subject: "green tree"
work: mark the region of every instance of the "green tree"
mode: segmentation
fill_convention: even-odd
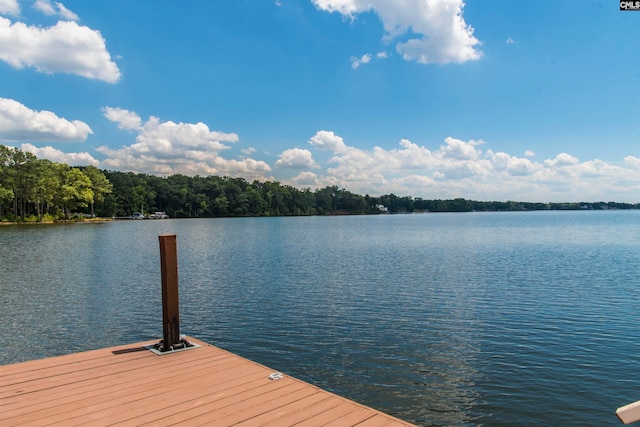
[[[316,204],[319,214],[329,214],[335,211],[334,204],[336,193],[338,189],[335,185],[332,187],[326,187],[320,190],[316,190],[315,194]]]
[[[266,205],[261,191],[261,185],[258,181],[254,181],[253,183],[246,188],[245,193],[248,203],[248,210],[249,214],[254,215],[261,216],[265,214]]]
[[[13,193],[14,198],[13,203],[13,213],[24,221],[29,203],[35,201],[36,162],[36,156],[31,153],[22,151],[16,148],[10,151],[9,168],[9,177],[8,182]]]
[[[105,197],[113,191],[113,185],[99,169],[94,166],[88,166],[82,170],[89,178],[91,182],[91,189],[94,195],[93,199],[90,205],[91,210],[90,212],[93,217],[94,215],[94,202],[101,203],[105,202]]]
[[[228,212],[229,204],[228,199],[224,193],[214,199],[213,204],[213,211],[214,215],[219,216],[226,216]]]
[[[136,185],[130,189],[130,201],[132,206],[132,210],[137,211],[144,213],[145,206],[148,208],[155,204],[155,196],[151,197],[151,190],[147,186],[145,182],[141,182],[140,184]]]
[[[37,178],[35,190],[35,201],[38,218],[41,222],[43,214],[49,213],[50,208],[54,206],[55,199],[57,194],[60,190],[60,181],[57,172],[58,166],[49,160],[45,159],[39,159],[37,163]]]
[[[14,197],[13,190],[9,186],[9,182],[8,177],[10,176],[9,167],[11,156],[11,151],[7,146],[0,145],[0,221],[4,216],[4,207],[12,201]]]
[[[65,164],[58,164],[58,175],[60,183],[60,187],[56,197],[56,202],[63,208],[66,220],[70,220],[70,212],[80,207],[86,207],[93,202],[94,194],[91,188],[92,184],[90,178],[77,168],[71,168]]]
[[[281,216],[280,208],[282,204],[283,198],[281,190],[280,183],[276,181],[272,182],[265,182],[263,186],[264,192],[264,199],[266,203],[267,215],[272,216]]]

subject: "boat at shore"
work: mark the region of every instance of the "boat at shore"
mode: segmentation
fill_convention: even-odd
[[[155,212],[152,214],[150,214],[148,218],[151,219],[167,219],[170,217],[164,212]]]
[[[140,212],[134,212],[131,216],[119,217],[114,216],[112,219],[115,220],[130,220],[163,219],[168,219],[169,215],[164,212],[155,212],[147,216]]]

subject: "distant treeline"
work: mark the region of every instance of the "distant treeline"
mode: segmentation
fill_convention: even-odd
[[[390,194],[377,197],[368,195],[363,196],[335,186],[327,187],[313,191],[309,188],[299,189],[276,182],[247,181],[242,178],[211,176],[206,177],[178,175],[166,177],[110,171],[102,171],[113,186],[113,192],[105,197],[104,203],[96,204],[96,212],[105,216],[122,216],[141,211],[147,212],[164,211],[172,217],[282,216],[400,213],[423,212],[519,211],[534,210],[603,209],[627,209],[640,208],[640,204],[608,203],[559,203],[493,202],[481,202],[462,199],[444,200],[430,200]]]
[[[615,209],[639,209],[640,204],[608,202],[555,203],[503,202],[480,202],[461,198],[449,200],[431,200],[391,194],[380,196],[359,195],[335,186],[314,190],[309,188],[299,189],[276,182],[247,181],[242,178],[212,176],[204,177],[191,177],[178,174],[165,177],[127,172],[100,170],[94,167],[75,167],[36,158],[33,154],[0,145],[0,218],[12,221],[38,221],[76,217],[129,217],[133,212],[150,213],[160,211],[174,217],[304,216],[313,215],[368,214],[426,212],[517,211],[540,210]]]

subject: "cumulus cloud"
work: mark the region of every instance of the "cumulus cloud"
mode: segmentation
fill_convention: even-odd
[[[401,149],[396,149],[388,151],[376,146],[373,151],[376,161],[380,162],[391,161],[388,166],[398,169],[422,169],[435,166],[438,160],[438,156],[426,148],[413,143],[407,139],[402,139],[399,143]]]
[[[423,64],[434,63],[442,64],[451,63],[462,63],[480,58],[483,54],[475,48],[481,42],[473,35],[474,29],[463,20],[463,0],[405,0],[401,2],[394,2],[387,0],[311,0],[318,9],[329,12],[336,12],[354,20],[357,14],[373,10],[380,18],[386,32],[383,40],[390,41],[403,35],[410,39],[396,44],[396,50],[407,60],[413,60]]]
[[[112,61],[104,39],[100,33],[85,26],[81,26],[72,21],[58,21],[55,26],[44,28],[27,25],[21,22],[12,23],[9,19],[0,17],[0,59],[15,68],[20,69],[27,67],[32,67],[38,71],[46,73],[66,73],[78,75],[84,77],[114,83],[120,79],[121,75],[117,65]]]
[[[18,16],[20,13],[20,7],[17,1],[18,0],[0,0],[0,14],[10,15],[14,16]]]
[[[318,166],[314,160],[310,151],[305,149],[294,148],[292,149],[287,149],[281,153],[278,160],[275,164],[275,167],[296,169],[313,168],[317,168]]]
[[[119,108],[103,107],[102,110],[106,118],[111,121],[117,123],[118,128],[126,130],[140,130],[142,127],[142,121],[139,115],[134,112]]]
[[[115,149],[106,146],[98,147],[98,151],[108,158],[100,163],[104,167],[165,175],[179,173],[190,175],[208,175],[241,176],[254,179],[263,178],[271,169],[267,163],[248,158],[238,160],[221,158],[219,152],[232,148],[227,144],[238,142],[238,134],[213,131],[204,123],[176,123],[172,121],[164,121],[152,116],[144,123],[137,113],[120,108],[104,107],[103,114],[109,120],[117,124],[118,128],[137,133],[134,144]]]
[[[476,141],[472,140],[467,142],[450,137],[445,138],[446,145],[441,147],[441,151],[444,157],[460,160],[473,160],[478,158],[482,152],[475,147],[484,143],[483,141]]]
[[[510,37],[509,36],[505,42],[505,45],[509,46],[510,45],[515,43],[515,41]]]
[[[363,150],[346,145],[343,139],[332,132],[323,130],[316,133],[309,141],[313,147],[323,151],[329,151],[334,153],[327,163],[334,166],[327,169],[328,174],[340,182],[348,182],[361,188],[365,186],[365,192],[372,192],[375,186],[390,186],[391,178],[406,175],[407,170],[420,170],[429,174],[430,178],[437,179],[439,175],[447,179],[458,179],[475,175],[482,175],[487,174],[488,160],[478,161],[482,152],[476,148],[482,141],[473,141],[466,142],[450,137],[445,139],[445,145],[441,146],[438,151],[432,152],[428,148],[419,146],[406,139],[401,140],[399,149],[386,150],[380,147],[375,147],[371,150]]]
[[[323,130],[312,137],[309,142],[313,149],[332,152],[322,172],[311,173],[305,172],[288,181],[293,185],[303,185],[318,188],[328,185],[337,185],[358,193],[376,195],[392,193],[418,197],[447,198],[462,197],[479,200],[567,201],[616,200],[635,202],[640,191],[640,159],[628,155],[621,166],[599,160],[582,162],[567,153],[561,153],[552,159],[547,159],[541,162],[503,152],[484,151],[479,148],[486,142],[479,140],[465,141],[451,137],[445,138],[444,143],[434,151],[405,139],[400,140],[397,148],[387,149],[380,147],[364,150],[349,145],[339,136],[332,132]]]
[[[566,153],[560,153],[553,159],[548,159],[544,161],[544,164],[551,167],[559,167],[575,165],[579,164],[579,160],[576,158]]]
[[[628,166],[635,169],[640,170],[640,158],[633,156],[626,156],[624,159],[624,163]]]
[[[288,184],[298,188],[320,188],[327,185],[327,179],[320,179],[314,172],[305,171],[300,173],[292,178],[287,180]]]
[[[34,8],[39,11],[49,16],[57,16],[62,18],[66,20],[75,21],[79,20],[78,16],[73,12],[65,7],[62,3],[58,2],[54,2],[50,0],[37,0],[34,4]]]
[[[309,141],[312,146],[319,149],[323,151],[339,152],[344,150],[346,147],[342,138],[334,134],[334,132],[321,130],[316,133]]]
[[[495,169],[501,171],[505,171],[509,174],[515,176],[524,176],[533,174],[537,169],[533,163],[528,159],[515,157],[503,152],[493,154],[489,153],[490,157]]]
[[[49,111],[36,111],[29,108],[17,101],[5,98],[0,98],[0,142],[72,142],[85,141],[89,134],[93,133],[90,127],[84,122],[77,120],[70,121],[60,117]]]
[[[48,159],[55,162],[64,163],[73,166],[89,166],[89,165],[98,167],[101,163],[87,152],[75,153],[65,153],[58,149],[49,146],[41,147],[37,147],[29,143],[25,143],[21,145],[21,150],[32,153],[38,158]]]

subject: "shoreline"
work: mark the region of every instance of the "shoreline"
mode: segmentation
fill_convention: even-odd
[[[81,224],[104,223],[111,222],[114,220],[110,218],[96,218],[94,219],[84,220],[80,221],[68,220],[43,221],[37,222],[39,221],[12,222],[6,221],[0,221],[0,226],[23,225],[46,225],[69,224]]]
[[[254,218],[295,217],[306,217],[315,216],[319,217],[342,216],[366,216],[389,215],[421,215],[430,214],[453,213],[457,214],[468,213],[509,213],[518,212],[522,213],[541,212],[591,212],[622,211],[639,210],[634,207],[629,209],[557,209],[535,210],[484,210],[480,211],[476,210],[468,211],[426,211],[408,212],[386,213],[362,214],[355,214],[340,212],[328,215],[292,215],[270,216],[211,216],[189,217],[175,217],[171,219],[189,220],[190,219],[225,218]],[[79,220],[34,221],[16,222],[0,221],[0,226],[21,225],[45,225],[68,224],[91,224],[133,220],[133,218],[127,217],[98,217]],[[151,218],[144,218],[145,221]]]

